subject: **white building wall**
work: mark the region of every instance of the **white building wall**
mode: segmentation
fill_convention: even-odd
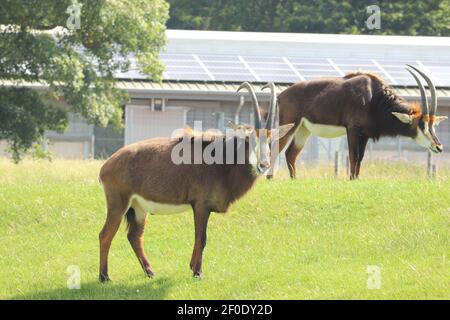
[[[78,114],[70,113],[68,114],[69,124],[64,133],[58,133],[54,131],[45,131],[45,138],[47,142],[44,147],[49,151],[54,158],[79,159],[87,159],[93,157],[94,151],[94,141],[93,130],[94,126],[90,124]],[[7,147],[7,141],[0,141],[0,156],[9,156],[6,151]]]
[[[152,111],[149,106],[131,105],[127,105],[125,112],[125,145],[139,141],[157,137],[170,137],[176,129],[183,128],[186,124],[186,116],[187,108],[179,107],[166,107],[166,111]]]

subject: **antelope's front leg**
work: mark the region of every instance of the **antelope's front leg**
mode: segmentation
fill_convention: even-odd
[[[206,245],[207,235],[207,226],[210,214],[210,210],[202,206],[194,206],[194,213],[195,235],[195,241],[191,260],[190,265],[194,277],[201,277],[202,273],[202,259],[203,251]]]
[[[360,169],[361,163],[364,157],[365,153],[366,145],[367,147],[368,138],[364,136],[360,136],[358,146],[358,158],[356,168],[356,178],[359,178]]]
[[[353,180],[357,178],[357,166],[359,155],[358,148],[359,150],[359,143],[360,133],[358,129],[354,127],[352,127],[347,129],[348,149],[349,149],[350,171],[350,180]]]

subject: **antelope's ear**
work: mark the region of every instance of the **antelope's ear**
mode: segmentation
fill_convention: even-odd
[[[244,125],[238,125],[231,121],[229,121],[226,126],[232,129],[236,132],[246,135],[249,135],[253,133],[254,129],[252,126],[243,124]]]
[[[391,113],[402,122],[407,124],[411,124],[413,122],[414,116],[412,115],[407,114],[403,113],[393,112]]]
[[[436,116],[434,122],[435,126],[438,126],[440,123],[441,122],[449,118],[446,116]]]
[[[240,126],[235,123],[231,121],[228,121],[227,126],[227,127],[232,129],[235,130],[239,130],[240,128]]]
[[[284,137],[295,125],[294,123],[289,123],[291,124],[286,124],[279,127],[275,129],[272,129],[272,136],[279,140],[280,139]]]

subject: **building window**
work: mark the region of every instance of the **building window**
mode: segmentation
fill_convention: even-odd
[[[152,111],[165,111],[165,99],[159,98],[153,98],[152,101]]]

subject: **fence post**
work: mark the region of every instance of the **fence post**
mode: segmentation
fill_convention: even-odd
[[[436,164],[433,164],[432,167],[432,171],[431,176],[432,178],[436,178],[437,176],[437,168]]]
[[[335,178],[337,179],[339,175],[339,151],[336,151],[335,154],[334,168]]]
[[[95,159],[95,137],[94,132],[91,136],[91,144],[90,157],[91,159]]]
[[[430,150],[428,150],[427,157],[427,176],[430,177],[432,176],[432,154]]]

